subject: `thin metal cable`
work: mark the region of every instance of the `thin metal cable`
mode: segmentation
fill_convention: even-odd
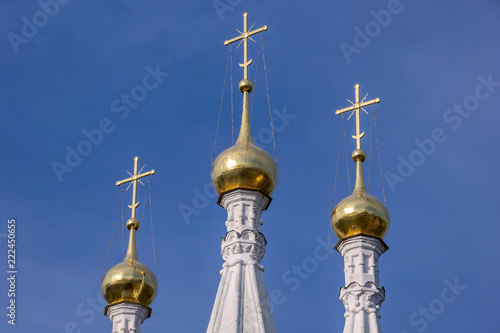
[[[140,228],[139,232],[138,243],[137,248],[139,248],[141,240],[142,231],[143,227],[144,215],[146,206],[146,202],[147,198],[148,189],[146,186],[145,194],[145,198],[143,202],[144,202],[142,216],[140,222]],[[148,177],[149,179],[149,176]]]
[[[126,256],[125,255],[124,246],[124,208],[123,191],[123,185],[120,186],[120,187],[122,199],[121,204],[121,208],[122,226],[122,257]]]
[[[371,173],[371,165],[372,147],[372,139],[373,119],[373,115],[372,113],[370,128],[370,142],[369,155],[369,159],[368,178],[368,192],[370,192]],[[373,109],[373,104],[372,106],[372,111]]]
[[[233,93],[233,63],[232,50],[232,46],[230,43],[229,47],[230,57],[230,65],[231,71],[230,75],[231,91],[231,126],[232,140],[232,144],[234,144],[234,117],[233,98],[234,94]]]
[[[336,167],[334,185],[333,195],[332,206],[332,212],[334,208],[335,199],[336,187],[338,171],[339,161],[340,157],[340,153],[342,137],[342,131],[343,130],[339,131],[340,135],[339,139],[339,143],[337,157]]]
[[[231,52],[231,47],[230,47],[228,52],[228,56],[225,73],[223,86],[222,91],[221,101],[216,130],[216,134],[215,137],[213,151],[212,162],[213,164],[215,153],[216,143],[217,139],[221,116],[222,106],[224,95],[225,85],[227,76],[227,72],[229,64],[229,60]]]
[[[253,81],[254,89],[252,90],[255,90],[257,79],[258,69],[259,63],[260,53],[262,42],[262,31],[260,34],[261,36],[261,40],[260,38],[258,49],[256,67],[255,76],[254,83]],[[250,111],[250,122],[251,124],[253,111],[255,96],[255,91],[254,94],[252,96],[252,101]]]
[[[344,139],[345,154],[346,160],[346,164],[347,174],[348,178],[349,192],[351,191],[351,186],[349,170],[348,162],[347,147],[347,143],[345,131],[344,119],[344,115],[342,113],[341,117],[342,121],[342,127]]]
[[[157,275],[156,255],[155,250],[154,233],[153,224],[152,206],[151,191],[150,178],[148,175],[148,185],[149,199],[149,203],[151,219],[151,227],[152,237],[153,253],[154,261],[155,275]]]
[[[122,198],[122,192],[121,190],[119,197],[117,209],[113,226],[112,233],[110,240],[104,266],[102,277],[103,278],[105,274],[106,270],[107,263],[111,247],[117,220],[120,209],[120,202]]]
[[[263,64],[265,76],[266,90],[267,95],[268,105],[272,135],[273,143],[275,155],[276,163],[278,168],[279,170],[279,168],[276,145],[275,138],[274,127],[272,119],[271,107],[270,100],[268,84],[267,72],[265,60],[265,55],[263,41],[262,32],[261,34],[262,46]]]
[[[375,111],[374,113],[374,108],[372,105],[372,108],[374,123],[376,137],[377,149],[379,161],[380,177],[381,175],[382,188],[384,201],[384,205],[387,206],[386,201],[385,189],[384,184],[382,169],[381,161],[381,157],[379,145],[378,134],[376,122]]]

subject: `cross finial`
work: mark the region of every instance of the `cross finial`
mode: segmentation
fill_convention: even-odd
[[[131,217],[135,219],[136,213],[136,209],[140,204],[140,202],[136,202],[137,196],[137,181],[141,182],[140,181],[139,179],[147,176],[155,174],[155,170],[151,170],[151,171],[140,174],[140,171],[138,171],[138,164],[139,158],[136,156],[134,159],[134,174],[131,174],[131,173],[127,171],[130,175],[132,177],[119,181],[117,181],[116,184],[118,186],[130,182],[132,182],[133,186],[133,193],[132,204],[127,206],[132,209]]]
[[[372,100],[365,102],[364,101],[367,95],[360,102],[360,95],[359,91],[360,85],[356,83],[355,88],[355,103],[351,102],[352,106],[342,109],[336,111],[336,116],[346,112],[351,111],[356,111],[356,135],[351,136],[357,141],[357,149],[361,149],[361,139],[365,134],[365,132],[361,133],[360,130],[360,109],[366,112],[367,111],[362,108],[380,102],[380,98],[376,98]]]
[[[250,36],[251,36],[260,32],[265,31],[269,28],[266,25],[262,27],[252,31],[248,31],[248,14],[245,12],[243,15],[243,33],[236,29],[241,35],[232,39],[224,41],[224,45],[226,46],[237,41],[242,40],[244,44],[244,60],[243,64],[239,64],[244,70],[244,79],[248,80],[248,66],[250,66],[252,62],[252,59],[248,60],[248,38],[255,42]],[[252,29],[253,23],[250,29]],[[238,46],[242,43],[240,42]]]

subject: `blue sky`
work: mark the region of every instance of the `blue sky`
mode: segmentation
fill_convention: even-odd
[[[381,282],[388,296],[381,309],[384,332],[496,332],[500,326],[497,308],[499,271],[497,254],[500,250],[498,216],[491,216],[498,195],[500,71],[499,60],[500,3],[496,1],[298,1],[193,1],[189,2],[64,0],[24,1],[3,0],[0,4],[0,37],[2,166],[0,248],[6,252],[7,218],[17,218],[17,326],[11,327],[2,313],[1,332],[111,332],[111,322],[105,317],[98,296],[103,268],[113,227],[120,190],[114,184],[132,170],[134,156],[158,173],[151,177],[153,219],[160,290],[151,317],[143,326],[144,332],[202,332],[206,330],[220,277],[220,239],[225,233],[225,213],[211,193],[209,173],[228,51],[222,41],[236,36],[242,25],[242,13],[249,12],[249,22],[270,27],[263,35],[271,104],[275,120],[280,179],[270,207],[264,214],[263,232],[269,242],[263,263],[268,292],[281,291],[283,296],[273,309],[279,332],[341,332],[344,321],[338,290],[343,283],[343,259],[335,252],[304,277],[291,274],[294,266],[302,266],[321,244],[335,242],[330,221],[341,119],[333,111],[349,105],[346,99],[354,98],[354,84],[361,83],[361,94],[383,99],[375,108],[391,228],[385,240],[391,249],[381,257]],[[253,133],[270,154],[274,152],[268,138],[269,118],[262,60],[257,68],[257,44],[251,43],[251,80],[258,68],[252,124]],[[227,83],[216,154],[231,145],[230,89]],[[139,258],[152,268],[150,215],[146,212]],[[344,151],[341,151],[335,201],[349,194]],[[371,193],[383,199],[374,140]],[[117,226],[107,267],[121,261],[121,226]],[[233,78],[236,86],[242,74],[236,62],[242,62],[241,48],[233,52]],[[444,303],[441,296],[448,284],[461,284],[452,302]],[[6,313],[8,284],[4,278],[0,283],[0,303]],[[242,95],[234,89],[235,123],[238,129]],[[362,125],[367,134],[362,145],[369,152],[369,116],[363,116]],[[80,149],[86,156],[76,157],[66,161],[68,151]],[[354,133],[353,118],[346,125],[347,137]],[[186,218],[180,208],[189,206],[195,213]],[[93,133],[94,144],[85,144],[86,134]],[[53,165],[66,166],[57,176]],[[427,317],[420,312],[430,307],[434,310]],[[5,276],[6,253],[0,264]],[[131,201],[130,192],[125,192],[125,205]],[[144,202],[144,186],[137,196]],[[348,140],[349,153],[355,140]],[[349,161],[351,177],[355,165]],[[125,100],[134,93],[136,100]]]

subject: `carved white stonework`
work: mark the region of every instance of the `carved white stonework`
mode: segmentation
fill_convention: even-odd
[[[346,311],[344,315],[345,321],[344,333],[381,333],[380,316],[379,311],[382,303],[385,299],[385,291],[383,287],[379,287],[379,258],[388,248],[386,244],[380,239],[363,235],[357,235],[341,241],[337,244],[336,248],[344,258],[345,270],[345,286],[340,289],[339,298],[343,302]]]
[[[220,205],[227,210],[228,217],[226,222],[227,232],[221,243],[221,253],[225,262],[221,271],[221,279],[207,331],[207,333],[277,333],[263,277],[264,268],[260,264],[265,252],[266,240],[260,229],[263,223],[261,215],[263,210],[267,208],[270,198],[257,191],[238,189],[224,194]]]
[[[147,318],[150,310],[142,305],[133,303],[119,303],[108,307],[106,314],[110,319],[113,323],[113,328],[112,333],[121,333],[128,332],[141,333],[141,325]]]

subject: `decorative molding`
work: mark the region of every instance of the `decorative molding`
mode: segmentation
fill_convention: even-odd
[[[369,282],[363,286],[353,282],[348,287],[341,287],[339,294],[339,299],[343,301],[346,309],[345,317],[349,316],[352,313],[356,314],[363,310],[368,313],[377,312],[377,316],[380,318],[380,314],[378,314],[378,310],[380,309],[382,303],[385,299],[385,288],[379,288],[373,283]]]
[[[254,261],[260,263],[264,255],[267,242],[264,235],[260,231],[248,229],[241,231],[241,234],[233,230],[229,231],[222,240],[221,245],[221,253],[223,258],[226,262],[231,262],[235,260],[242,260],[246,264],[245,260]]]
[[[149,308],[137,303],[120,302],[116,304],[110,305],[107,309],[106,315],[109,317],[113,324],[113,328],[112,333],[141,333],[141,326],[143,322],[147,319],[150,312]]]
[[[364,235],[357,235],[341,240],[336,246],[336,248],[344,258],[345,287],[341,287],[339,293],[339,299],[344,303],[345,311],[345,324],[344,333],[382,333],[380,322],[381,315],[379,311],[382,303],[385,299],[385,289],[378,286],[379,282],[379,258],[388,248],[383,241],[375,237]]]
[[[263,275],[264,267],[259,264],[264,257],[267,240],[260,230],[263,224],[262,211],[268,206],[270,198],[257,191],[238,189],[224,193],[220,200],[221,205],[227,210],[227,218],[226,222],[227,232],[221,242],[221,253],[224,263],[220,272],[221,279],[209,324],[206,333],[276,333],[275,325],[270,304],[264,282]]]

